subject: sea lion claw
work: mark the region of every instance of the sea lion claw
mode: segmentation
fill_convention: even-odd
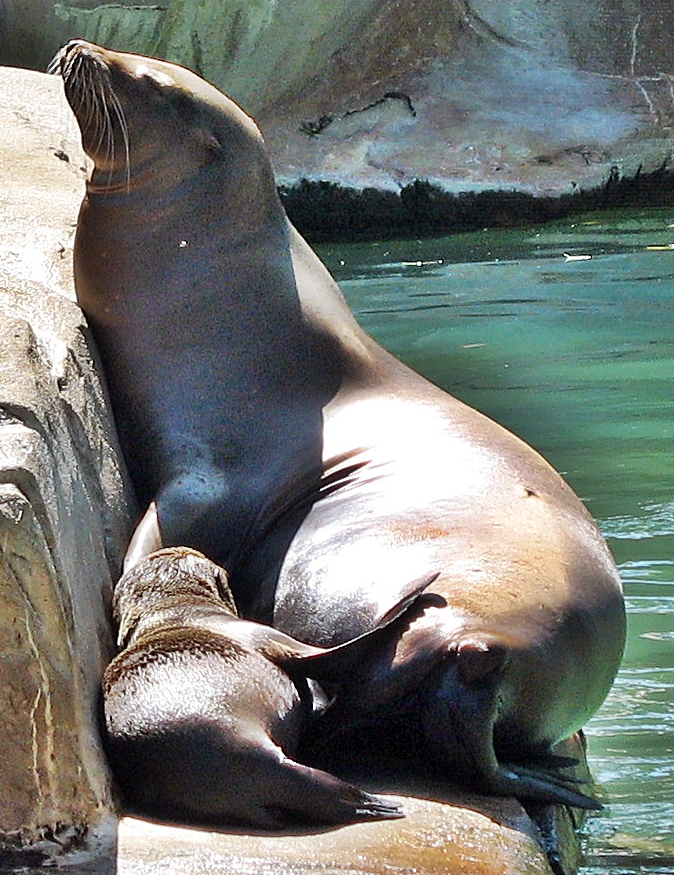
[[[573,785],[583,783],[581,779],[574,776],[562,776],[550,771],[504,763],[500,765],[498,773],[491,778],[489,787],[492,791],[507,795],[549,803],[555,803],[583,809],[600,811],[605,806],[596,799],[576,789]]]

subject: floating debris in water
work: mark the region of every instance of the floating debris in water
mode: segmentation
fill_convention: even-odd
[[[674,631],[658,631],[642,633],[639,637],[643,639],[661,641],[670,640],[674,640]]]

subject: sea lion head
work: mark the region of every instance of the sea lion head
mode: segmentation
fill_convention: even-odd
[[[146,557],[122,576],[115,588],[113,599],[114,618],[118,626],[118,646],[127,646],[132,638],[145,631],[156,622],[162,625],[168,615],[172,616],[183,607],[192,603],[212,603],[224,612],[237,617],[237,610],[230,590],[226,571],[195,550],[184,547],[173,547],[157,551]]]
[[[117,190],[133,191],[150,185],[155,195],[158,187],[178,187],[187,179],[193,179],[202,170],[211,177],[219,171],[239,178],[240,185],[251,170],[274,185],[260,133],[253,121],[231,100],[196,74],[178,65],[142,56],[115,52],[83,40],[72,40],[58,52],[50,67],[53,72],[60,72],[64,82],[66,96],[81,129],[83,147],[94,163],[92,181],[98,190],[113,192]]]

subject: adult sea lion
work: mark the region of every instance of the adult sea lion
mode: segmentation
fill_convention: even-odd
[[[184,68],[75,41],[66,46],[59,59],[67,96],[79,121],[85,149],[95,164],[79,218],[75,250],[76,289],[102,354],[125,453],[142,499],[151,504],[129,551],[129,565],[159,545],[190,544],[225,565],[240,611],[314,645],[333,646],[371,630],[389,607],[408,594],[410,581],[431,570],[440,574],[431,588],[445,603],[426,607],[364,673],[355,689],[340,697],[341,721],[407,711],[417,737],[453,776],[460,767],[485,791],[593,807],[595,803],[577,791],[550,754],[553,745],[582,726],[601,704],[616,672],[624,644],[624,609],[619,578],[608,548],[579,499],[539,455],[507,431],[428,382],[383,350],[358,326],[330,275],[284,216],[259,130],[247,116],[215,88]]]
[[[371,649],[408,605],[403,601],[375,630],[345,645],[328,650],[305,645],[274,629],[239,618],[228,587],[226,571],[190,548],[171,548],[152,553],[123,575],[115,590],[113,605],[121,651],[107,668],[103,682],[106,746],[114,772],[128,800],[152,815],[200,823],[242,822],[266,828],[280,826],[296,817],[329,824],[402,816],[397,805],[362,791],[328,773],[302,765],[293,758],[306,725],[323,701],[306,679],[312,677],[338,683]],[[420,592],[428,581],[419,581]]]

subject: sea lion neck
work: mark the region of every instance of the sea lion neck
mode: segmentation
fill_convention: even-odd
[[[280,241],[288,235],[288,221],[278,195],[269,165],[206,165],[183,175],[173,174],[169,165],[162,167],[154,159],[133,164],[128,174],[122,169],[113,174],[104,169],[95,168],[87,182],[86,211],[89,220],[100,226],[104,216],[109,238],[116,235],[116,229],[108,223],[113,215],[127,227],[147,225],[148,215],[152,215],[153,228],[177,237],[182,245],[189,245],[205,236],[213,239],[212,228],[218,227],[218,239],[229,246],[237,246],[254,239],[265,239],[271,235]],[[253,201],[248,193],[252,190],[258,194]]]

